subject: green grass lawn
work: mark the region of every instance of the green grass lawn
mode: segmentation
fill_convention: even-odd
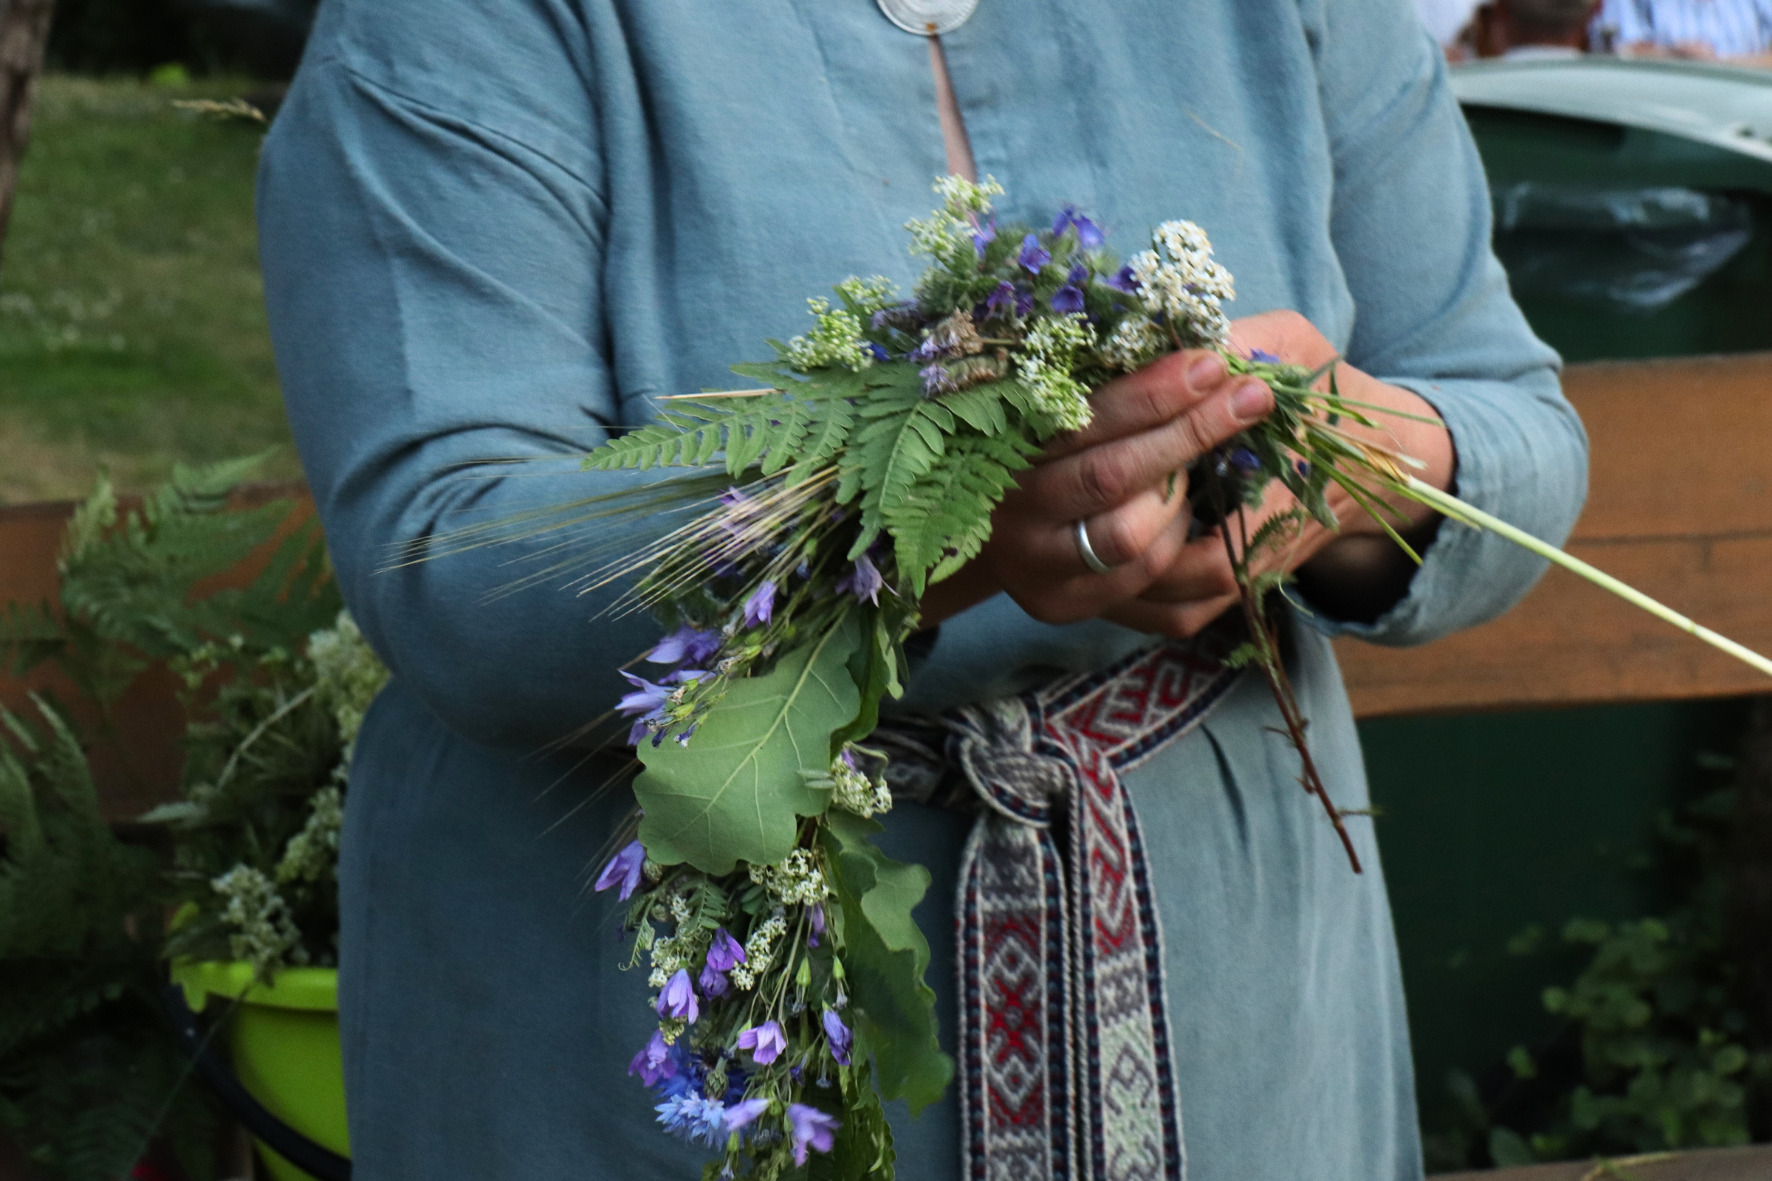
[[[281,446],[264,475],[273,478],[296,475],[265,324],[252,214],[252,185],[262,129],[246,121],[221,121],[172,107],[176,99],[233,97],[244,85],[212,81],[180,86],[53,76],[44,81],[0,271],[0,504],[83,494],[101,464],[126,488],[140,488],[164,475],[174,462],[208,460]]]

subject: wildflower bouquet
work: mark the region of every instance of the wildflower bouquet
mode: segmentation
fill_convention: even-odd
[[[1195,518],[1219,529],[1240,587],[1248,639],[1230,659],[1263,670],[1303,760],[1305,780],[1354,857],[1339,814],[1313,768],[1264,600],[1284,575],[1264,572],[1263,552],[1286,545],[1308,518],[1336,526],[1326,493],[1334,484],[1393,533],[1383,495],[1409,496],[1469,525],[1490,528],[1616,589],[1603,575],[1406,474],[1411,460],[1347,432],[1379,411],[1338,394],[1331,366],[1318,372],[1231,350],[1224,308],[1234,285],[1198,226],[1170,221],[1124,266],[1107,253],[1099,227],[1068,206],[1048,227],[998,225],[990,201],[1003,190],[950,177],[936,183],[943,207],[906,227],[930,265],[907,300],[882,279],[848,279],[811,305],[813,330],[775,346],[774,361],[734,366],[758,388],[676,397],[655,424],[613,440],[586,458],[592,470],[691,468],[666,484],[595,500],[590,514],[638,514],[689,505],[688,522],[596,571],[589,585],[632,579],[617,609],[651,609],[669,629],[620,703],[639,759],[637,835],[604,866],[595,888],[618,890],[634,938],[632,964],[647,970],[659,1026],[629,1067],[654,1092],[664,1128],[718,1153],[708,1177],[776,1177],[805,1165],[840,1178],[891,1174],[892,1146],[880,1099],[904,1098],[915,1111],[939,1096],[953,1071],[937,1044],[926,944],[910,915],[930,880],[925,869],[888,860],[870,840],[891,803],[881,754],[866,745],[884,698],[899,696],[921,595],[981,552],[994,508],[1051,437],[1089,423],[1091,389],[1183,348],[1216,349],[1234,374],[1254,374],[1274,391],[1273,413],[1200,462],[1187,481]],[[1252,527],[1248,513],[1277,481],[1297,505]]]

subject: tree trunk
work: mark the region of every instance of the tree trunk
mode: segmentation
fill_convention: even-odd
[[[55,0],[0,0],[0,251],[3,251],[19,169],[28,141],[37,83],[42,67]]]

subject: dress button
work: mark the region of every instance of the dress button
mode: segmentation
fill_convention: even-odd
[[[957,28],[970,18],[980,0],[877,0],[879,8],[890,21],[905,31],[921,35],[940,35]]]

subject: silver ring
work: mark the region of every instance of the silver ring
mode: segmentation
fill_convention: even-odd
[[[1111,573],[1114,568],[1101,560],[1092,547],[1087,530],[1087,519],[1081,518],[1075,522],[1074,532],[1077,548],[1084,563],[1092,572],[1103,575]]]

